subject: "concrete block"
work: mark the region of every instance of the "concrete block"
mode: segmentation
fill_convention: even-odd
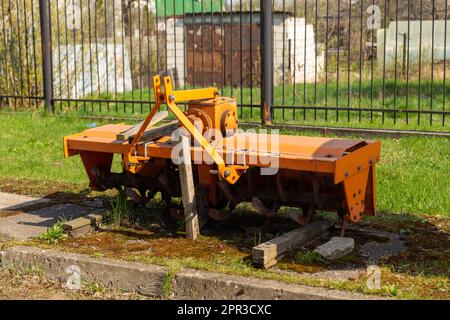
[[[350,238],[342,237],[332,237],[331,240],[317,247],[314,251],[323,257],[329,260],[335,260],[340,258],[348,254],[353,251],[354,247],[354,239]]]

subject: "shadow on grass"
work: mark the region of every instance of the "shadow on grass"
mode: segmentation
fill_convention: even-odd
[[[377,217],[368,219],[367,225],[371,227],[385,230],[391,232],[397,233],[401,235],[401,239],[406,241],[408,249],[404,252],[397,255],[382,259],[381,263],[388,266],[397,272],[415,276],[419,275],[428,276],[439,276],[450,277],[450,219],[445,217],[427,215],[397,214],[381,212]]]

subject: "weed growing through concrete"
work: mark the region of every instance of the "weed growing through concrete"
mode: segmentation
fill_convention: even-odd
[[[173,282],[179,269],[180,269],[180,265],[177,263],[169,263],[168,266],[168,271],[165,275],[163,281],[163,285],[162,289],[163,291],[163,296],[166,300],[170,298],[172,294],[172,290]]]
[[[57,223],[55,223],[52,227],[48,228],[46,232],[39,237],[42,239],[48,241],[48,243],[52,244],[56,243],[60,240],[65,239],[67,236],[64,232],[63,224],[67,221],[65,218],[60,218]]]

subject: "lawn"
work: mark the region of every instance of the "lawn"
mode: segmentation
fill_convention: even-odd
[[[373,79],[375,80],[354,81],[349,85],[344,81],[330,81],[326,83],[288,84],[274,87],[273,119],[274,123],[286,123],[310,125],[364,127],[380,127],[404,129],[447,131],[450,124],[450,116],[424,114],[406,113],[407,110],[438,111],[450,111],[450,84],[442,81],[422,81],[420,87],[417,80],[407,82],[403,80],[391,80]],[[238,104],[244,105],[240,110],[240,119],[247,121],[260,121],[260,106],[261,97],[259,88],[237,88],[225,87],[220,89],[223,96],[236,96]],[[79,104],[72,103],[70,107],[92,114],[105,114],[134,115],[147,111],[148,105],[139,103]],[[112,99],[131,101],[136,100],[144,101],[153,100],[152,90],[145,89],[119,94],[100,94],[100,98],[105,100]],[[60,104],[59,108],[63,110],[68,108]],[[388,110],[400,110],[394,114]],[[301,110],[301,105],[308,108]],[[283,110],[281,106],[289,106]],[[374,111],[360,109],[374,109]],[[389,111],[383,113],[382,109]],[[342,110],[347,107],[352,109]]]
[[[443,80],[422,80],[420,86],[417,80],[408,81],[401,79],[394,80],[374,78],[373,80],[353,81],[348,85],[347,81],[333,81],[292,85],[287,83],[274,88],[273,123],[330,126],[420,130],[449,131],[450,123],[450,114],[431,114],[426,112],[450,112],[450,81],[446,81],[445,86]],[[112,92],[95,94],[86,97],[84,101],[61,102],[57,101],[55,105],[56,112],[64,114],[77,114],[99,116],[116,116],[139,117],[148,112],[150,101],[154,101],[152,89],[144,88],[128,92],[116,94]],[[235,96],[240,107],[239,115],[241,120],[249,122],[260,122],[260,89],[220,87],[222,96]],[[426,113],[419,114],[407,112],[409,110],[420,110]],[[24,100],[23,106],[28,107],[28,101]],[[398,112],[388,112],[396,109]],[[281,106],[288,106],[284,110]],[[17,107],[20,109],[20,101]]]
[[[450,140],[444,138],[415,136],[398,139],[380,138],[382,145],[382,158],[377,168],[377,207],[380,212],[434,214],[450,216]],[[78,188],[83,188],[87,186],[87,178],[82,164],[78,156],[67,159],[63,158],[62,141],[63,136],[84,130],[94,124],[101,125],[103,121],[97,120],[82,119],[75,117],[56,117],[38,112],[28,114],[20,113],[14,114],[0,112],[0,179],[22,178],[50,183],[54,181],[67,183]],[[318,135],[310,132],[283,131],[287,134]]]

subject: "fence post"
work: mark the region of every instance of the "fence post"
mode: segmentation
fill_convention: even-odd
[[[403,40],[403,45],[402,68],[402,72],[403,76],[406,76],[406,68],[407,50],[407,34],[405,33],[402,34]]]
[[[42,49],[43,71],[43,87],[45,103],[45,107],[47,111],[52,112],[54,111],[53,89],[52,76],[52,61],[50,27],[49,0],[39,0],[39,10],[40,16],[41,36]]]
[[[261,61],[262,59],[261,68],[261,116],[262,124],[267,125],[272,124],[271,113],[271,109],[273,94],[273,86],[272,82],[273,76],[273,49],[272,38],[273,34],[272,23],[272,6],[273,0],[260,0],[260,20],[261,30],[260,35],[261,39]]]

